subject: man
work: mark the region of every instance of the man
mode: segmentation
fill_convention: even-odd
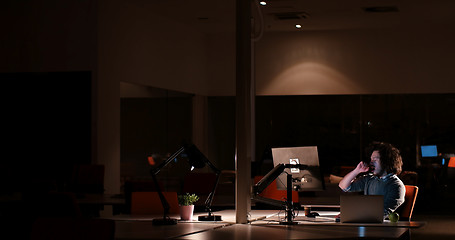
[[[405,187],[402,181],[396,176],[401,172],[402,166],[402,159],[399,150],[390,144],[381,142],[373,142],[367,150],[367,153],[371,160],[369,164],[365,162],[360,162],[353,171],[350,172],[340,181],[339,186],[344,192],[356,192],[363,191],[365,195],[384,195],[384,217],[387,217],[390,213],[394,211],[404,202],[405,192]],[[359,174],[368,172],[371,168],[372,172],[362,176],[357,177]]]

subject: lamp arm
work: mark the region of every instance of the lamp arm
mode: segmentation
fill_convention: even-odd
[[[164,161],[157,167],[151,170],[151,174],[154,175],[158,174],[161,170],[164,167],[168,164],[184,151],[185,149],[186,148],[182,147],[178,150],[167,159]]]
[[[167,216],[168,217],[170,206],[168,202],[164,196],[160,187],[157,180],[156,176],[160,171],[160,170],[168,164],[185,150],[183,146],[173,154],[167,159],[164,161],[157,167],[151,170],[151,174],[157,191],[164,210],[163,217],[164,220]]]
[[[219,175],[221,171],[217,168],[209,161],[207,160],[209,159],[205,159],[206,164],[213,170],[211,171],[213,171],[218,175]]]
[[[155,174],[152,174],[152,177],[154,181],[155,185],[157,191],[161,202],[164,210],[163,217],[163,219],[167,217],[169,213],[170,206],[168,202],[164,196],[159,185]]]
[[[212,190],[208,196],[205,202],[205,208],[209,215],[210,217],[211,215],[211,207],[216,190],[219,183],[220,176],[220,172],[219,170],[215,168],[217,171],[215,172],[216,176],[216,180],[213,186]]]
[[[212,190],[208,196],[205,202],[205,208],[208,213],[209,216],[211,216],[211,207],[216,190],[219,183],[220,175],[221,171],[217,168],[209,161],[206,158],[204,159],[206,163],[212,170],[216,175],[216,180],[213,186]]]

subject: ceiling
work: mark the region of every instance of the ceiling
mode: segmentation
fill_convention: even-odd
[[[371,28],[398,27],[419,26],[431,23],[436,24],[446,23],[449,19],[454,20],[453,10],[455,6],[455,1],[439,0],[349,0],[342,1],[337,0],[269,0],[269,4],[263,9],[266,24],[264,30],[279,31],[296,31],[295,24],[302,24],[301,30],[321,30]],[[300,17],[288,20],[279,18],[281,13],[298,13],[293,15]]]
[[[267,6],[256,6],[253,1],[252,12],[255,23],[255,31],[259,31],[262,25],[264,31],[300,31],[319,30],[387,28],[392,27],[431,27],[435,25],[447,25],[452,26],[455,22],[455,1],[451,0],[267,0]],[[226,32],[235,31],[235,0],[127,0],[133,2],[147,2],[154,14],[191,26],[205,32]],[[295,24],[300,24],[302,29],[296,29]]]

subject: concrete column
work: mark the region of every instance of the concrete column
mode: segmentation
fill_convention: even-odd
[[[251,136],[251,74],[251,1],[237,0],[236,3],[236,145],[235,158],[236,180],[236,223],[247,223],[248,219],[248,214],[251,208],[251,154]]]

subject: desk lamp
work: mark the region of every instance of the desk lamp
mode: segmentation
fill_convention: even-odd
[[[189,162],[192,167],[201,168],[207,164],[210,168],[216,175],[216,179],[211,192],[209,194],[205,202],[205,209],[209,214],[205,216],[199,216],[198,219],[200,221],[221,221],[221,216],[215,215],[212,214],[211,207],[213,200],[214,195],[219,182],[219,179],[221,171],[214,166],[199,150],[195,145],[190,145],[185,148],[185,152],[188,156]]]
[[[185,145],[178,150],[167,159],[163,162],[157,167],[151,170],[151,174],[161,202],[164,210],[163,217],[162,219],[153,219],[153,225],[172,225],[177,224],[177,219],[172,219],[168,216],[170,207],[169,204],[164,196],[156,178],[156,176],[161,170],[161,169],[167,165],[181,154],[185,152],[187,154],[188,160],[191,166],[191,171],[195,168],[202,168],[207,164],[215,173],[217,177],[212,191],[209,195],[205,203],[208,216],[199,216],[199,221],[221,221],[221,216],[212,215],[210,207],[212,203],[215,191],[218,184],[220,171],[199,151],[195,145],[191,144],[192,145]]]
[[[177,219],[173,219],[168,216],[170,207],[168,202],[164,196],[156,178],[156,176],[161,170],[164,167],[168,164],[178,156],[185,150],[184,147],[182,147],[174,153],[168,159],[163,162],[157,167],[151,170],[151,174],[157,191],[164,210],[163,217],[162,219],[153,219],[152,221],[153,225],[173,225],[177,224]]]
[[[307,165],[299,164],[285,164],[279,163],[257,183],[253,187],[254,199],[262,202],[281,207],[284,206],[286,207],[286,221],[280,221],[280,225],[293,225],[298,223],[293,221],[293,212],[294,208],[292,200],[292,174],[285,172],[285,168],[298,168],[303,171],[309,167]],[[287,175],[287,190],[286,188],[287,194],[286,201],[281,201],[267,198],[259,196],[258,195],[264,190],[284,171]]]

